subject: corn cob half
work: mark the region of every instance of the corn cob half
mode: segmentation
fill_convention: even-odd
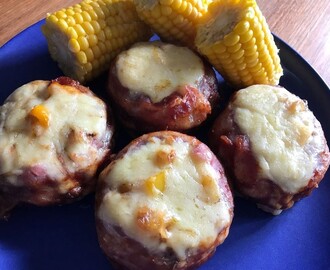
[[[197,20],[207,12],[207,7],[209,0],[134,0],[139,17],[150,26],[164,41],[171,42],[192,47],[196,33],[196,26]]]
[[[85,0],[80,3],[47,15],[45,23],[42,27],[42,31],[47,40],[49,52],[51,56],[58,64],[65,75],[81,82],[85,82],[94,78],[107,69],[111,60],[120,52],[136,42],[141,41],[147,41],[151,36],[150,28],[139,19],[133,2],[129,0]]]
[[[197,29],[197,33],[195,41],[195,45],[201,54],[205,56],[220,74],[231,84],[235,87],[245,87],[254,84],[264,84],[277,85],[283,73],[277,48],[267,23],[258,6],[255,0],[215,0],[209,5],[208,14],[201,19]]]

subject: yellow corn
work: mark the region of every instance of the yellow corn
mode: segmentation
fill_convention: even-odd
[[[45,127],[45,128],[49,126],[49,115],[47,110],[43,105],[39,104],[39,105],[34,106],[29,113],[29,115],[33,117],[40,126]]]
[[[153,196],[160,192],[163,192],[165,188],[165,173],[166,172],[162,171],[152,176],[145,180],[145,190],[147,194]]]
[[[207,12],[207,5],[210,0],[134,0],[138,14],[143,21],[150,25],[154,32],[158,34],[164,41],[186,45],[192,47],[196,32],[196,24],[198,19]]]
[[[139,18],[136,12],[134,4],[131,0],[85,0],[80,3],[48,15],[42,29],[48,43],[48,48],[52,58],[56,61],[65,75],[82,82],[90,80],[101,74],[104,71],[108,69],[110,61],[119,53],[127,48],[134,43],[140,41],[147,41],[151,35],[151,30]]]
[[[222,76],[231,84],[235,87],[245,87],[254,84],[266,84],[277,85],[283,73],[277,48],[266,21],[259,8],[255,0],[215,0],[209,5],[208,14],[201,19],[197,28],[197,32],[195,41],[195,45],[201,54],[208,58],[209,61]]]

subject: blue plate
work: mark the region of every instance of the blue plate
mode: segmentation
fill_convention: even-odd
[[[272,216],[259,210],[252,204],[242,199],[236,198],[235,216],[228,239],[217,250],[214,256],[200,268],[201,270],[220,269],[225,270],[276,269],[302,269],[307,270],[330,269],[330,172],[328,172],[318,188],[312,194],[278,216]],[[104,270],[109,269],[109,264],[99,248],[94,223],[93,194],[81,201],[70,205],[50,207],[21,206],[15,209],[8,221],[0,221],[0,270],[53,270],[57,269]],[[0,99],[1,103],[14,90],[23,84],[36,79],[52,79],[62,74],[56,65],[49,56],[45,40],[40,31],[42,21],[25,30],[0,49],[0,80],[1,84]],[[285,71],[281,84],[292,92],[307,100],[309,105],[323,126],[328,142],[330,142],[330,92],[328,87],[307,62],[279,38],[275,37]]]

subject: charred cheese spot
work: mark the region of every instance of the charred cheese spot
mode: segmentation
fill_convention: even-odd
[[[101,179],[109,188],[102,201],[97,212],[98,217],[106,223],[121,227],[126,235],[140,243],[153,252],[163,252],[168,248],[172,249],[180,259],[186,259],[188,249],[191,253],[197,252],[201,245],[207,241],[213,242],[221,230],[230,222],[231,218],[227,200],[221,200],[219,183],[220,172],[211,165],[210,158],[194,158],[195,148],[211,151],[207,148],[199,148],[195,140],[187,141],[172,136],[162,137],[153,136],[152,139],[146,138],[144,143],[130,147],[126,153],[109,166],[112,168],[101,173]],[[136,187],[129,192],[123,194],[117,191],[123,184],[127,185],[129,182]],[[160,158],[161,167],[155,161],[155,157]]]
[[[175,150],[171,149],[170,151],[159,150],[156,154],[155,159],[155,164],[160,167],[162,167],[168,165],[172,163],[175,157]]]
[[[234,111],[234,120],[244,134],[248,135],[251,145],[252,150],[257,160],[260,167],[260,177],[264,177],[270,179],[277,184],[285,191],[295,193],[301,188],[306,186],[314,173],[314,169],[318,166],[318,159],[317,155],[323,151],[323,134],[316,129],[315,124],[318,122],[312,112],[308,109],[307,104],[298,97],[292,94],[283,88],[263,85],[255,85],[239,91],[236,96],[232,104]]]
[[[131,192],[133,187],[133,185],[131,184],[126,183],[122,183],[122,184],[118,186],[118,192],[123,194],[126,193]]]
[[[168,238],[170,233],[169,232],[170,227],[175,223],[175,218],[167,216],[163,212],[157,211],[150,209],[146,206],[145,206],[138,209],[137,210],[136,218],[137,220],[137,226],[143,230],[144,231],[151,234],[153,236],[154,236],[161,239],[159,240],[163,240]]]
[[[153,103],[159,102],[183,86],[188,85],[196,88],[204,73],[204,68],[202,60],[196,54],[186,47],[180,47],[169,44],[165,44],[160,42],[150,42],[146,43],[139,43],[125,52],[120,54],[116,62],[117,74],[119,80],[123,86],[129,89],[133,93],[141,93],[147,95]]]
[[[289,112],[293,114],[298,113],[301,111],[305,111],[307,108],[308,110],[307,105],[304,101],[299,99],[291,102],[288,100],[286,100],[287,107]]]
[[[66,194],[64,193],[66,193],[70,190],[72,190],[77,187],[79,187],[79,183],[75,181],[72,180],[74,179],[66,179],[63,181],[61,181],[59,188],[60,189],[60,193]]]
[[[205,191],[206,197],[207,202],[213,203],[217,203],[220,199],[220,194],[218,190],[219,188],[217,184],[211,176],[207,175],[203,175],[201,178],[201,184],[202,184]]]

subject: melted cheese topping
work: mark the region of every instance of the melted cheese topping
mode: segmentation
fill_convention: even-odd
[[[110,171],[104,171],[102,177],[110,188],[104,197],[98,212],[98,216],[107,223],[113,224],[121,227],[127,235],[141,243],[152,251],[165,251],[167,247],[172,248],[180,259],[185,259],[187,249],[198,251],[198,247],[204,244],[208,245],[214,242],[218,234],[231,221],[227,203],[222,199],[218,184],[219,172],[212,167],[209,161],[196,158],[193,154],[193,147],[187,142],[177,140],[169,144],[159,138],[155,138],[147,144],[130,150],[120,159],[115,161]],[[154,188],[155,192],[148,192],[150,180],[156,181]],[[169,154],[164,160],[165,153]]]
[[[285,191],[295,193],[301,188],[307,185],[314,172],[318,165],[318,154],[322,152],[324,147],[323,136],[322,130],[315,129],[314,123],[318,123],[313,114],[308,108],[306,103],[283,88],[263,85],[257,85],[249,87],[238,92],[232,105],[234,109],[234,119],[243,133],[248,135],[251,143],[252,150],[261,168],[260,177],[265,177],[271,180],[280,186]]]
[[[165,44],[160,42],[149,42],[147,43],[140,43],[134,46],[130,49],[120,54],[116,62],[117,76],[122,85],[134,93],[141,93],[148,96],[154,103],[159,102],[166,97],[177,91],[179,87],[189,85],[193,87],[197,87],[198,83],[204,74],[204,68],[202,60],[196,54],[186,47],[180,47],[169,44]]]
[[[10,96],[0,108],[0,175],[6,175],[7,180],[16,185],[22,184],[17,181],[17,177],[21,174],[24,168],[38,165],[45,169],[51,178],[60,180],[68,174],[72,173],[91,165],[103,157],[105,149],[100,149],[93,141],[97,140],[108,141],[104,136],[111,136],[107,130],[107,118],[105,104],[97,97],[85,94],[70,86],[64,86],[57,83],[50,84],[46,81],[34,81],[19,88]],[[41,104],[48,116],[48,126],[40,125],[30,114],[32,109]]]

